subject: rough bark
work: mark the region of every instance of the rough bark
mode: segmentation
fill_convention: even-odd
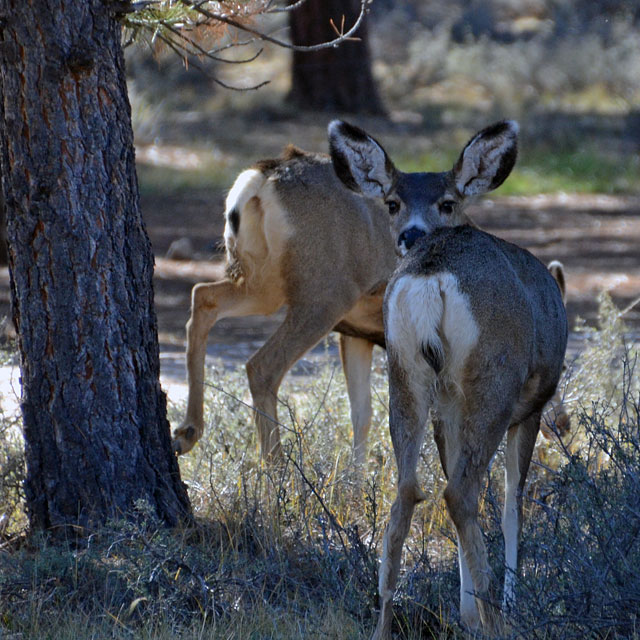
[[[2,189],[0,189],[0,265],[8,265],[7,237],[6,236],[6,211]]]
[[[159,356],[152,286],[153,255],[140,212],[130,113],[116,10],[124,3],[100,0],[0,0],[0,79],[1,173],[6,206],[14,322],[18,328],[22,381],[22,405],[27,465],[26,495],[31,525],[38,528],[59,528],[67,524],[96,525],[110,518],[131,515],[138,500],[146,500],[165,523],[174,524],[191,512],[171,447],[165,397],[159,385]]]
[[[384,110],[378,94],[371,68],[366,19],[358,32],[359,41],[347,41],[335,48],[328,48],[313,52],[294,51],[292,62],[292,86],[289,98],[298,107],[311,110],[357,113],[382,114]],[[344,15],[345,25],[352,26],[360,11],[360,0],[309,0],[290,14],[291,41],[296,45],[311,45],[330,41],[337,36],[331,25],[331,19],[339,29]]]

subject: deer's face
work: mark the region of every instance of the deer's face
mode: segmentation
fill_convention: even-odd
[[[404,173],[398,172],[394,187],[385,199],[390,217],[392,232],[396,240],[396,247],[399,254],[404,255],[420,237],[430,234],[437,227],[463,225],[467,219],[464,213],[464,198],[458,191],[451,172],[433,173]]]
[[[467,143],[454,167],[449,171],[438,173],[404,173],[397,170],[382,146],[365,132],[342,121],[333,121],[329,126],[330,151],[336,174],[347,187],[367,197],[383,199],[388,209],[397,250],[401,255],[405,255],[419,239],[439,227],[460,225],[470,222],[464,213],[464,205],[468,198],[497,188],[510,173],[517,155],[517,123],[510,121],[499,122],[479,132]]]

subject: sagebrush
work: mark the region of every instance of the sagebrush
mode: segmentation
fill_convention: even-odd
[[[387,404],[384,354],[376,353],[374,373],[374,422],[367,468],[357,472],[350,463],[351,429],[345,387],[334,346],[328,342],[326,348],[298,366],[283,389],[281,413],[287,453],[286,467],[274,472],[262,467],[254,437],[244,371],[219,365],[209,373],[207,431],[198,447],[181,462],[196,514],[197,525],[175,531],[162,527],[142,503],[133,521],[118,521],[86,537],[70,537],[65,545],[53,544],[44,536],[18,536],[17,528],[24,525],[20,484],[5,479],[19,476],[22,463],[14,444],[15,427],[3,430],[3,450],[14,452],[2,459],[0,506],[12,521],[0,549],[0,633],[22,638],[130,637],[141,638],[363,638],[371,632],[377,600],[377,560],[395,486],[395,465],[386,428]],[[603,297],[599,328],[587,330],[580,357],[572,359],[563,383],[564,398],[572,409],[573,432],[567,441],[539,441],[527,488],[517,609],[505,614],[512,638],[635,638],[640,598],[640,403],[636,350],[625,343],[619,310]],[[458,584],[454,540],[441,498],[443,481],[434,445],[429,437],[422,452],[422,483],[433,499],[418,507],[404,555],[404,571],[397,594],[395,629],[400,637],[463,638],[456,609]],[[502,467],[499,453],[489,472],[482,505],[483,524],[497,583],[503,578],[500,524]]]

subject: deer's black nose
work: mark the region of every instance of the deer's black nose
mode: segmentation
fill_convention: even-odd
[[[426,234],[425,230],[417,226],[413,226],[406,229],[402,232],[398,238],[398,244],[401,248],[404,244],[404,248],[408,251],[419,238],[425,236]]]

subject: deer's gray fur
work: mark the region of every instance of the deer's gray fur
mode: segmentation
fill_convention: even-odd
[[[471,197],[497,188],[510,173],[517,155],[517,124],[503,120],[475,135],[465,147],[452,170],[440,173],[404,173],[396,169],[381,145],[362,130],[336,120],[329,125],[330,150],[337,175],[347,187],[369,199],[375,199],[387,205],[397,249],[404,257],[388,284],[384,302],[384,313],[390,389],[390,428],[398,469],[398,494],[392,506],[379,573],[380,615],[374,639],[390,637],[393,595],[400,566],[401,552],[415,505],[425,498],[416,476],[416,466],[429,414],[433,418],[434,435],[447,481],[444,498],[457,532],[461,583],[461,619],[470,628],[482,625],[488,633],[497,632],[500,619],[490,600],[490,570],[478,518],[478,501],[486,469],[502,438],[507,434],[505,506],[503,516],[506,565],[503,604],[509,607],[513,602],[522,493],[544,405],[553,395],[562,370],[567,337],[567,321],[560,288],[546,267],[527,251],[473,227],[464,213],[464,204]]]

